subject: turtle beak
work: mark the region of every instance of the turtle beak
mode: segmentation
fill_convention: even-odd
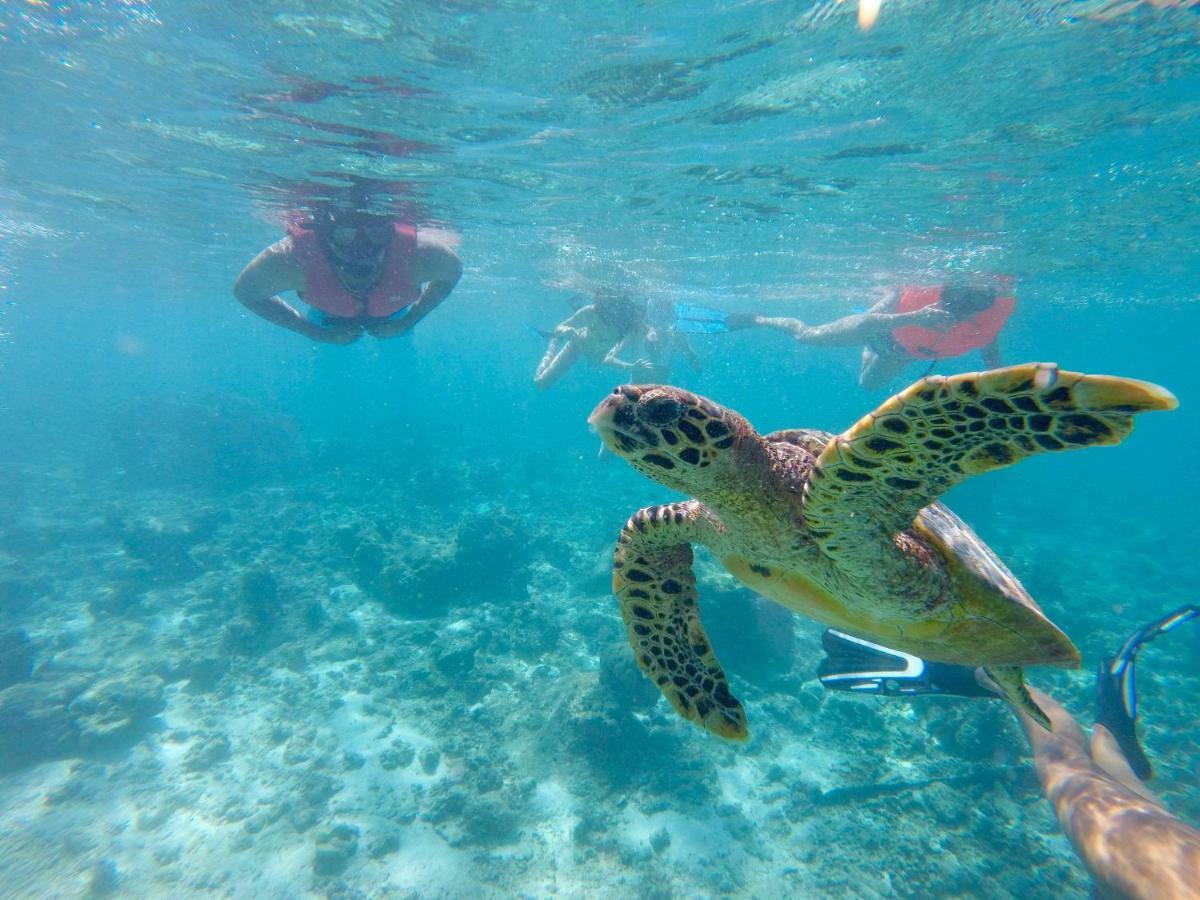
[[[637,387],[625,385],[614,388],[612,392],[594,408],[588,419],[588,424],[599,431],[618,427],[623,423],[628,424],[633,421],[633,409],[642,393]]]
[[[617,432],[614,427],[614,422],[618,410],[625,401],[623,397],[614,394],[607,397],[593,410],[587,420],[590,427],[600,438],[603,447],[615,452],[617,448],[616,441]]]
[[[629,436],[623,427],[631,425],[635,419],[634,408],[642,392],[636,387],[627,385],[618,387],[596,406],[588,418],[589,425],[599,436],[603,445],[613,452],[620,454],[622,450],[628,450]]]
[[[616,408],[620,405],[622,398],[615,395],[609,395],[594,408],[587,420],[589,425],[595,430],[600,431],[609,425],[615,414]]]

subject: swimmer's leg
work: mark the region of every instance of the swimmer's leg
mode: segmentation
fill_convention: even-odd
[[[876,390],[884,387],[903,372],[911,361],[907,356],[890,352],[883,352],[868,345],[863,348],[859,385],[866,390]]]
[[[581,350],[579,342],[573,339],[564,339],[556,336],[551,338],[545,354],[535,373],[534,382],[537,387],[544,389],[549,387],[559,380],[579,358]]]

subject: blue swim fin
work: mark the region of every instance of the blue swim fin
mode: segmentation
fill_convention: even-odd
[[[682,333],[703,334],[713,334],[724,333],[730,330],[726,321],[726,313],[720,310],[677,302],[675,302],[675,330]]]
[[[1152,766],[1142,749],[1136,733],[1137,712],[1136,675],[1136,660],[1142,646],[1183,623],[1200,617],[1200,606],[1186,605],[1143,627],[1129,637],[1116,655],[1103,659],[1097,675],[1097,709],[1096,722],[1102,725],[1112,734],[1133,771],[1140,779],[1145,780],[1152,776]]]
[[[525,323],[525,327],[531,332],[537,335],[547,342],[554,337],[554,332],[541,329],[529,323]]]
[[[978,684],[973,667],[926,661],[919,657],[828,628],[821,639],[826,655],[819,664],[818,675],[821,684],[828,690],[837,690],[855,693],[893,696],[936,695],[995,698],[999,695]]]

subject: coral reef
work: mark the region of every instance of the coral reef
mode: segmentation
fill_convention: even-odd
[[[17,683],[27,680],[32,672],[34,655],[33,648],[26,632],[20,628],[0,632],[0,692]]]
[[[895,703],[823,693],[811,678],[820,655],[819,628],[743,591],[712,560],[699,561],[703,621],[750,714],[751,742],[726,745],[680,721],[637,669],[607,584],[613,530],[600,512],[547,530],[549,518],[511,505],[442,509],[420,484],[386,486],[364,475],[360,494],[318,482],[243,491],[227,509],[200,495],[114,492],[100,483],[29,503],[18,555],[0,556],[0,797],[6,824],[34,822],[0,839],[0,883],[78,894],[224,893],[413,896],[596,894],[604,896],[907,896],[1037,893],[1048,882],[1079,894],[1087,882],[1042,800],[1016,727],[998,703]],[[1196,728],[1183,722],[1147,733],[1167,755],[1161,768],[1169,801],[1189,810],[1185,760]],[[1163,642],[1150,685],[1187,677],[1186,648]],[[1027,523],[995,513],[1018,564],[1040,544]],[[1087,693],[1083,675],[1048,683],[1071,704]],[[1084,644],[1105,646],[1119,627],[1080,627]],[[1063,581],[1100,593],[1068,559],[1061,563]],[[25,834],[57,834],[53,864]],[[26,497],[43,497],[27,471]]]
[[[539,534],[521,518],[502,508],[483,505],[469,512],[449,530],[445,540],[433,543],[426,538],[414,543],[409,536],[387,533],[377,525],[366,528],[341,528],[336,534],[337,543],[349,559],[354,579],[361,589],[374,595],[389,611],[404,617],[420,618],[441,615],[451,606],[495,597],[514,598],[524,596]]]

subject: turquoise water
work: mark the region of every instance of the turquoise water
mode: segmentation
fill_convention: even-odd
[[[0,19],[0,629],[19,679],[0,696],[0,892],[7,896],[612,896],[1086,896],[1090,883],[1040,793],[1020,730],[998,703],[896,703],[824,694],[814,679],[822,627],[754,599],[708,557],[698,565],[705,622],[751,718],[752,742],[729,746],[679,720],[637,674],[607,578],[614,539],[631,511],[677,497],[598,449],[585,417],[622,374],[582,364],[545,393],[530,381],[545,345],[533,332],[567,317],[575,295],[613,284],[639,297],[826,321],[870,305],[878,288],[985,273],[1015,276],[1019,308],[1003,336],[1004,358],[1149,379],[1179,396],[1179,411],[1145,416],[1122,447],[1041,457],[964,484],[947,497],[1084,651],[1084,671],[1030,673],[1089,723],[1092,666],[1142,622],[1197,596],[1197,391],[1200,19],[1195,10],[1139,8],[1105,20],[1100,2],[885,2],[874,29],[859,30],[852,3],[703,2],[151,3],[76,3],[6,3]],[[405,338],[319,346],[248,314],[230,290],[246,261],[281,236],[285,216],[355,186],[425,226],[455,233],[465,273],[449,299]],[[858,349],[802,347],[776,332],[695,337],[701,372],[676,364],[673,381],[740,411],[758,428],[846,428],[891,393],[858,388]],[[1196,824],[1200,629],[1182,629],[1142,654],[1143,734],[1167,805]],[[974,354],[939,364],[940,374],[981,367]]]

